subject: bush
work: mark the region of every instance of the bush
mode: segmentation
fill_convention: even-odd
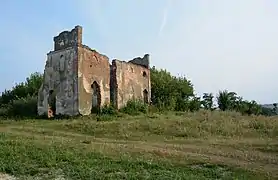
[[[179,97],[180,98],[177,98],[176,106],[175,107],[175,111],[187,111],[189,108],[189,101],[187,99],[183,99]]]
[[[100,110],[98,113],[100,115],[117,115],[117,110],[111,105],[104,105]]]
[[[4,106],[0,107],[0,117],[3,118],[8,118],[9,108],[7,104],[6,106]]]
[[[122,112],[130,115],[137,115],[141,113],[147,113],[148,109],[148,105],[142,101],[140,100],[129,100],[124,108],[121,109]]]
[[[97,115],[96,117],[97,121],[108,121],[115,120],[119,115],[118,111],[116,110],[114,106],[110,104],[111,105],[105,105],[99,109],[98,113],[97,111]]]
[[[0,115],[6,117],[21,117],[19,118],[26,117],[36,117],[37,115],[37,97],[35,96],[27,96],[27,97],[14,100],[7,105],[6,106],[5,108],[1,108],[2,110]]]

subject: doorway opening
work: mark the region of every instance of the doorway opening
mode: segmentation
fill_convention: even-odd
[[[48,118],[51,118],[55,116],[56,112],[56,95],[54,91],[55,90],[51,90],[49,91],[48,102]]]
[[[145,89],[143,92],[144,103],[148,103],[148,91]]]
[[[99,87],[99,85],[95,80],[91,86],[92,90],[92,104],[91,113],[95,113],[99,112],[101,103],[100,85]]]

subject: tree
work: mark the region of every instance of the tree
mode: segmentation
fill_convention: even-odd
[[[14,97],[14,92],[10,90],[6,90],[3,92],[2,93],[0,97],[0,107],[5,105],[9,103]]]
[[[37,115],[36,110],[37,112],[37,97],[39,89],[43,81],[43,75],[39,73],[35,72],[37,73],[32,73],[27,79],[26,77],[26,81],[15,85],[11,90],[6,90],[1,94],[0,99],[0,105],[1,111],[0,116],[8,116],[29,117],[33,116],[33,117]]]
[[[191,112],[197,111],[200,110],[201,106],[201,98],[199,97],[195,97],[197,96],[193,97],[190,101],[189,99],[189,106],[188,107]]]
[[[36,95],[37,97],[39,89],[43,82],[43,74],[39,73],[40,72],[35,72],[30,75],[30,77],[26,78],[26,82],[25,83],[27,94],[31,95],[32,96]]]
[[[261,114],[262,110],[261,106],[254,100],[253,99],[250,103],[249,101],[249,108],[250,114],[248,115],[252,114],[257,115]]]
[[[38,91],[43,81],[43,75],[37,72],[34,72],[36,73],[32,73],[27,79],[26,77],[26,81],[15,85],[12,89],[13,90],[5,90],[2,94],[0,98],[0,104],[2,104],[2,106],[6,104],[8,104],[15,100],[28,97],[29,96],[36,96],[38,95]]]
[[[217,101],[219,109],[221,109],[223,111],[230,110],[234,110],[235,106],[236,108],[237,94],[234,92],[230,92],[226,90],[222,91],[219,91],[219,93],[217,97]]]
[[[158,70],[154,67],[152,67],[151,70],[151,96],[152,104],[156,106],[160,109],[172,110],[177,109],[183,109],[187,106],[185,104],[188,98],[193,96],[193,86],[191,82],[184,77],[180,77],[172,76],[168,71],[161,69],[163,70]],[[179,104],[180,103],[184,103],[182,108]]]
[[[233,106],[232,109],[238,112],[242,112],[245,107],[245,104],[243,98],[241,96],[237,96]]]
[[[277,115],[277,103],[273,103],[273,107],[274,106],[272,110],[274,115]]]
[[[202,106],[203,104],[204,109],[209,110],[213,110],[213,99],[214,97],[212,93],[204,93],[202,98],[204,99],[201,101]]]
[[[261,113],[259,114],[266,116],[270,116],[277,115],[273,113],[273,109],[261,106]]]
[[[261,106],[255,101],[253,100],[249,102],[250,101],[244,100],[246,101],[242,101],[239,111],[240,112],[243,114],[251,115],[252,114],[257,115],[261,114],[262,110]]]

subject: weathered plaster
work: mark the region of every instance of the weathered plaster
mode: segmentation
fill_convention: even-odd
[[[128,62],[114,60],[110,66],[108,57],[97,52],[82,44],[82,26],[76,26],[72,31],[64,31],[54,38],[54,51],[47,54],[47,59],[44,72],[44,78],[43,83],[39,90],[38,101],[38,114],[41,115],[48,113],[48,99],[50,90],[53,90],[56,100],[56,114],[69,115],[88,115],[91,113],[92,105],[94,104],[100,107],[111,102],[115,104],[118,109],[122,107],[131,99],[144,99],[144,90],[148,91],[147,101],[150,102],[151,93],[149,61],[149,55],[147,54],[142,58],[138,57]],[[95,93],[93,93],[92,83],[94,85]]]
[[[70,31],[63,31],[57,36],[53,38],[54,42],[54,51],[49,52],[47,55],[47,59],[44,72],[44,78],[43,83],[39,89],[38,102],[38,114],[40,115],[47,114],[48,110],[48,103],[49,91],[53,90],[56,97],[56,114],[69,115],[75,115],[79,114],[78,107],[78,84],[77,73],[78,51],[77,47],[82,44],[82,26],[75,26],[75,28]]]
[[[82,44],[82,27],[80,26],[75,26],[75,28],[70,31],[64,31],[62,32],[57,36],[53,38],[54,42],[54,51],[56,51],[68,48],[68,47],[72,47],[81,46]]]
[[[100,94],[101,98],[100,107],[106,104],[110,104],[110,66],[108,57],[99,53],[98,52],[87,47],[83,46],[78,48],[78,78],[79,100],[79,112],[84,115],[87,115],[91,113],[92,103],[92,88],[91,86],[95,80],[98,85],[99,85],[100,89]]]
[[[148,102],[150,102],[151,85],[150,84],[150,69],[142,65],[138,65],[146,62],[141,62],[137,59],[136,65],[135,63],[116,60],[113,60],[112,65],[112,74],[111,74],[113,81],[113,89],[112,89],[114,96],[113,101],[114,99],[115,104],[118,109],[122,108],[127,102],[128,100],[133,99],[139,99],[143,100],[144,99],[144,95],[143,93],[145,89],[148,93]],[[149,65],[147,64],[143,64],[148,67]]]
[[[38,102],[38,111],[39,115],[46,114],[48,110],[48,98],[50,90],[53,90],[56,97],[56,114],[74,115],[78,114],[77,103],[78,96],[77,87],[77,80],[76,69],[74,64],[77,59],[77,52],[75,48],[68,48],[63,50],[51,52],[47,55],[47,59],[44,72],[44,78],[43,83],[39,91]]]

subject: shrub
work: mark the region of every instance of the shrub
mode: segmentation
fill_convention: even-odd
[[[9,104],[7,106],[7,110],[6,108],[5,114],[6,116],[15,117],[36,117],[37,115],[37,97],[35,96],[26,96],[28,97],[17,99],[18,100],[14,100]]]
[[[177,98],[177,102],[175,107],[175,111],[187,111],[189,108],[189,103],[187,99]]]
[[[111,105],[104,105],[101,109],[100,107],[100,111],[97,113],[100,115],[117,115],[117,110]]]
[[[148,105],[142,101],[140,100],[129,100],[126,105],[126,106],[121,109],[121,111],[127,114],[132,115],[137,115],[141,113],[147,113],[148,109]]]
[[[6,106],[4,106],[0,107],[0,117],[3,118],[7,118],[9,114],[9,108],[7,104]]]

